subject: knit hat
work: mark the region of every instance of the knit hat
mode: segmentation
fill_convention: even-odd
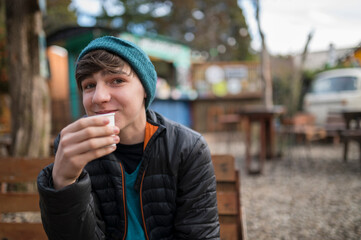
[[[111,36],[105,36],[96,39],[92,41],[83,49],[78,58],[77,62],[85,55],[90,52],[96,50],[105,50],[110,52],[120,57],[128,63],[135,72],[139,78],[144,88],[147,95],[145,102],[145,108],[146,110],[154,99],[155,95],[157,79],[157,74],[154,67],[146,53],[134,44],[128,41],[118,38]]]

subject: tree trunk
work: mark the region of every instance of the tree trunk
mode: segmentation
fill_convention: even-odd
[[[313,35],[313,31],[311,31],[308,35],[306,43],[301,57],[301,61],[298,69],[295,75],[294,80],[292,91],[292,108],[290,112],[292,114],[296,113],[298,111],[302,110],[302,106],[304,82],[304,77],[303,73],[304,69],[304,65],[307,57],[308,51],[308,47],[312,39]]]
[[[271,74],[270,57],[267,48],[265,40],[265,37],[261,27],[259,14],[260,10],[259,0],[255,0],[256,14],[256,18],[259,32],[261,39],[261,47],[262,45],[261,54],[261,78],[263,82],[263,90],[264,92],[263,101],[266,108],[273,108],[273,93],[272,78]]]
[[[265,44],[264,44],[262,48],[261,65],[261,69],[262,79],[264,83],[264,105],[268,108],[273,108],[273,91],[272,80],[270,62],[270,57]],[[264,42],[264,39],[261,41]]]
[[[50,127],[50,100],[48,86],[45,77],[41,76],[40,71],[39,36],[42,31],[42,18],[38,3],[38,0],[6,0],[6,24],[7,38],[9,83],[11,100],[11,131],[12,143],[11,154],[14,156],[23,156],[40,157],[49,155]]]

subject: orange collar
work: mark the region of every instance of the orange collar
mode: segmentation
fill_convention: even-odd
[[[143,149],[144,151],[150,139],[157,130],[158,128],[158,126],[155,126],[147,122],[146,125],[144,141],[144,143]]]

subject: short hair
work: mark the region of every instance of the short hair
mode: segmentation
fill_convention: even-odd
[[[104,71],[113,74],[118,74],[120,73],[130,75],[135,73],[130,66],[130,72],[126,72],[123,70],[125,65],[127,64],[123,59],[116,55],[105,50],[96,50],[88,53],[78,61],[76,68],[75,76],[77,84],[79,90],[82,91],[81,82],[86,78],[100,71]]]

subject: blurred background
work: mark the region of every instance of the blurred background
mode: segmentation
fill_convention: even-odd
[[[353,180],[345,175],[339,181],[341,185],[349,181],[360,182],[359,165],[339,165],[347,156],[348,139],[361,145],[360,119],[361,109],[361,32],[358,28],[361,24],[359,13],[361,2],[357,0],[306,0],[302,1],[290,0],[194,0],[158,1],[135,0],[129,1],[111,0],[0,0],[0,156],[25,156],[40,157],[52,155],[52,141],[64,126],[84,115],[81,98],[76,85],[74,73],[78,53],[93,39],[107,34],[134,42],[148,54],[158,73],[157,91],[156,98],[151,108],[169,118],[202,133],[208,140],[212,153],[230,153],[237,157],[237,167],[245,170],[244,196],[242,200],[250,212],[253,208],[259,212],[249,214],[251,220],[247,223],[250,239],[318,239],[335,226],[340,231],[327,234],[327,239],[361,239],[361,218],[357,217],[344,227],[344,221],[328,223],[323,228],[317,224],[329,220],[329,215],[313,218],[306,233],[298,227],[296,219],[292,229],[286,223],[292,214],[306,216],[294,211],[305,206],[295,204],[296,192],[286,204],[289,208],[287,217],[274,219],[259,213],[266,209],[251,204],[268,204],[257,201],[264,192],[255,191],[270,182],[282,184],[277,190],[293,191],[299,187],[298,182],[291,183],[291,173],[296,175],[297,161],[302,169],[333,165],[330,170],[352,172]],[[352,208],[347,208],[347,214],[360,213],[361,199],[356,194],[361,188],[360,183],[355,183],[352,192],[342,193],[352,199]],[[253,165],[246,162],[250,155],[260,160],[259,167],[269,177],[256,180],[248,175]],[[278,222],[286,229],[286,233],[276,234],[277,230],[264,228],[262,218]],[[269,158],[286,159],[282,164],[270,166],[268,160],[263,170],[262,156]],[[324,191],[329,187],[323,184],[323,190],[302,188],[308,197],[312,195]],[[309,147],[316,143],[323,143],[313,156]],[[314,158],[324,159],[315,165],[303,165]],[[354,146],[348,156],[358,158],[358,152]],[[248,131],[254,140],[244,140]],[[284,189],[286,181],[290,181],[289,190]],[[301,175],[301,179],[309,179],[311,175]],[[308,217],[298,220],[304,223],[308,221]],[[336,212],[345,218],[345,212]],[[251,126],[254,121],[262,125]],[[328,167],[317,172],[329,171]],[[304,181],[305,186],[310,186],[310,182]],[[263,122],[267,122],[263,131]]]
[[[317,73],[331,68],[360,67],[360,45],[361,33],[354,28],[360,21],[356,10],[360,3],[352,0],[347,0],[347,4],[341,4],[337,1],[307,1],[301,3],[297,1],[280,1],[232,0],[219,2],[215,1],[167,1],[71,0],[33,0],[34,4],[1,2],[0,64],[1,76],[1,111],[0,132],[10,132],[10,107],[12,79],[17,78],[22,81],[20,74],[16,76],[10,71],[19,71],[19,64],[32,64],[24,60],[20,62],[14,58],[14,68],[6,54],[12,54],[12,49],[25,52],[38,51],[39,75],[47,81],[51,110],[51,134],[57,134],[64,125],[78,118],[84,114],[74,79],[74,63],[80,51],[90,40],[103,35],[114,35],[134,42],[139,45],[148,53],[158,72],[158,85],[157,98],[152,107],[172,119],[201,132],[213,131],[222,128],[204,118],[210,119],[215,109],[209,109],[216,105],[225,113],[230,113],[240,106],[259,104],[267,106],[284,105],[290,115],[303,110],[303,99]],[[41,18],[33,21],[21,21],[16,24],[16,17],[11,15],[10,10],[17,7],[25,10],[14,10],[13,14],[41,14]],[[22,29],[32,31],[38,38],[39,50],[26,45],[27,36],[22,36]],[[7,34],[6,28],[15,30],[13,34]]]

